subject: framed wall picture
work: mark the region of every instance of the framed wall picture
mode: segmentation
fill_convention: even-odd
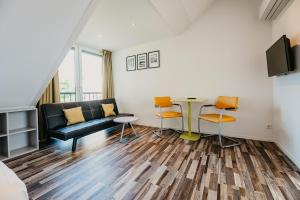
[[[134,55],[130,56],[127,56],[126,59],[126,70],[129,71],[135,71],[136,69],[136,56]]]
[[[138,54],[137,57],[137,69],[139,70],[146,69],[147,67],[147,63],[148,65],[147,60],[147,53],[142,53],[144,54]]]
[[[151,51],[153,52],[149,52],[148,55],[148,67],[151,68],[156,68],[160,67],[160,52],[158,51]]]

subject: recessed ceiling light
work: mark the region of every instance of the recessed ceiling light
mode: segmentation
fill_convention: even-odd
[[[134,27],[136,26],[136,23],[133,22],[132,24],[131,22],[131,26]]]
[[[102,38],[104,36],[102,34],[98,34],[97,36],[98,38]]]

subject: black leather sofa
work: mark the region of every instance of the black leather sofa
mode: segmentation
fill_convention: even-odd
[[[65,103],[45,104],[41,106],[42,112],[43,117],[45,125],[45,131],[48,137],[51,137],[66,141],[66,140],[73,139],[72,151],[76,151],[77,141],[81,137],[106,129],[119,125],[113,121],[114,118],[122,116],[134,116],[131,114],[119,113],[115,99],[111,98],[111,99],[96,100],[92,101],[76,102]],[[81,123],[67,126],[67,121],[64,114],[63,109],[67,109],[81,106],[83,114],[86,121]],[[114,103],[114,111],[116,114],[116,116],[105,117],[101,104],[109,104]]]

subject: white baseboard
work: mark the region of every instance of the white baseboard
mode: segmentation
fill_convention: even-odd
[[[233,133],[231,134],[225,134],[225,136],[238,138],[245,139],[257,140],[261,141],[272,142],[274,141],[272,140],[268,137],[259,137],[251,135],[247,135],[241,134]],[[140,125],[147,126],[156,128],[160,128],[156,125],[141,123],[142,122],[138,123],[135,123]],[[175,128],[173,127],[165,126],[164,128]],[[209,133],[209,132],[206,134],[216,134],[214,133]],[[198,131],[192,130],[193,131],[197,132]],[[185,131],[188,131],[186,128]]]
[[[283,153],[285,153],[288,158],[293,162],[294,162],[294,163],[300,170],[300,161],[295,158],[284,146],[277,141],[273,141],[280,149]]]

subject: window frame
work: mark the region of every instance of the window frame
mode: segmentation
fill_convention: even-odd
[[[75,79],[75,101],[83,101],[83,88],[82,79],[83,75],[82,70],[82,53],[85,53],[90,54],[96,56],[102,57],[102,55],[100,52],[81,45],[75,45],[69,50],[74,50],[74,68],[75,75],[74,73]]]

